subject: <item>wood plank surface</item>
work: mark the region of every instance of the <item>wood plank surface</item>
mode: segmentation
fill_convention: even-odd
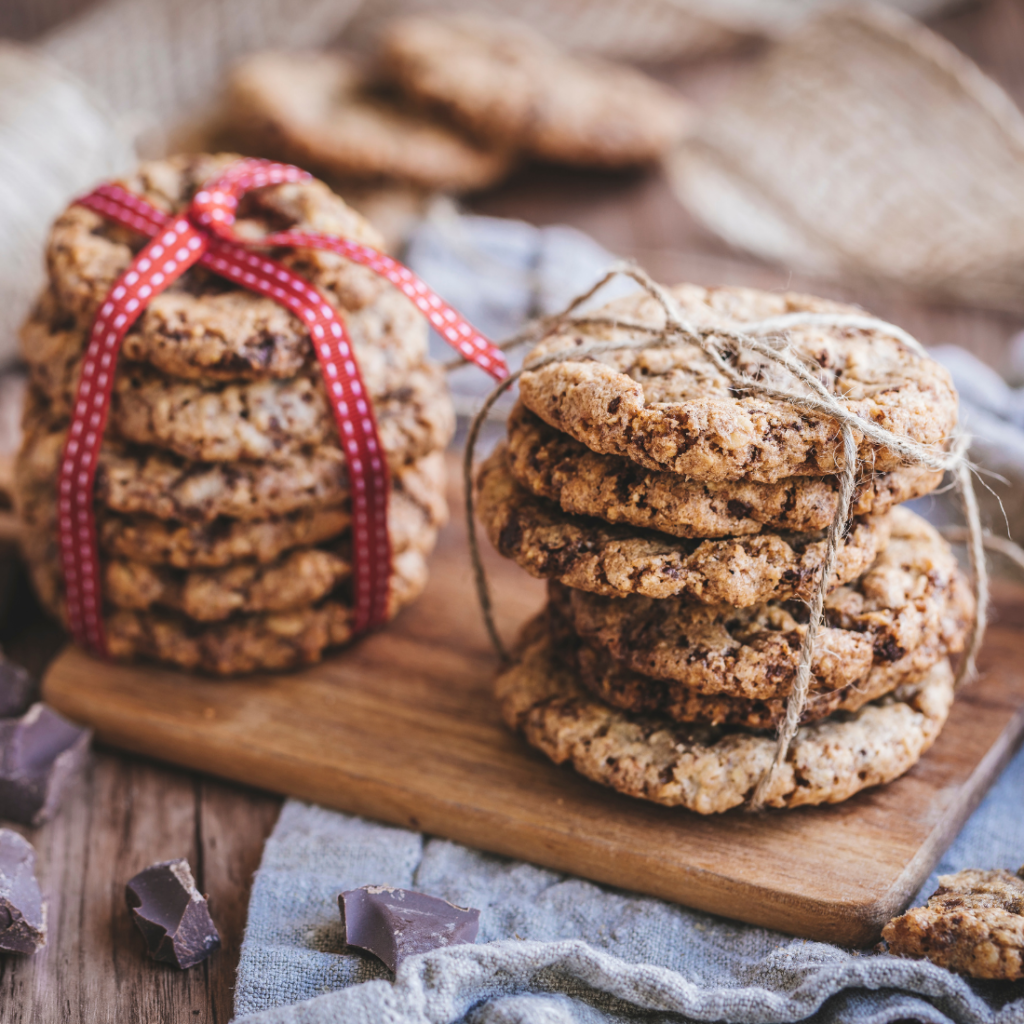
[[[839,805],[753,815],[741,811],[708,818],[620,796],[546,760],[503,726],[490,690],[497,662],[487,642],[474,596],[458,486],[453,481],[453,521],[443,532],[426,594],[384,631],[308,670],[223,681],[156,668],[106,665],[70,648],[51,666],[44,683],[45,699],[71,717],[92,724],[102,741],[236,780],[457,840],[470,845],[810,938],[861,946],[876,939],[882,926],[912,896],[1024,734],[1024,642],[1012,628],[994,627],[986,645],[983,677],[963,691],[936,746],[905,778]],[[489,552],[487,557],[505,634],[543,604],[543,584]]]
[[[54,820],[34,829],[3,822],[25,835],[37,850],[37,876],[48,904],[48,945],[33,957],[0,956],[0,1020],[5,1024],[156,1024],[225,1024],[232,1016],[234,982],[252,878],[282,802],[278,796],[98,747],[85,774],[74,783]],[[123,885],[136,871],[152,862],[179,856],[188,857],[201,892],[209,894],[211,911],[222,938],[222,948],[207,963],[185,973],[147,959],[142,939],[129,919]],[[0,633],[5,653],[38,675],[66,641],[63,633],[38,607],[21,572],[14,571],[1,601],[11,609],[1,618]]]

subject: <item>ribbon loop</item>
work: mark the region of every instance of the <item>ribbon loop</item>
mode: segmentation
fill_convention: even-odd
[[[498,380],[509,375],[503,354],[400,263],[368,246],[317,232],[281,231],[257,240],[240,239],[233,230],[238,203],[247,190],[312,178],[298,167],[263,160],[241,159],[196,193],[185,216],[171,216],[118,185],[106,183],[76,202],[152,239],[115,283],[94,318],[58,478],[58,529],[69,622],[75,640],[101,654],[107,653],[102,618],[102,590],[93,497],[96,468],[111,397],[116,359],[124,337],[150,301],[196,263],[287,308],[305,324],[320,368],[346,459],[352,508],[353,632],[357,634],[386,622],[389,599],[391,550],[387,524],[389,481],[386,454],[381,445],[374,414],[344,322],[327,297],[292,270],[258,250],[286,246],[329,250],[377,272],[405,293],[451,345]]]

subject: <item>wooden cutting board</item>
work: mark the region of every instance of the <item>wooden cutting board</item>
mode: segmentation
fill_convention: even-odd
[[[384,631],[306,671],[223,682],[154,667],[104,664],[71,647],[54,662],[44,682],[45,698],[62,712],[93,727],[105,743],[260,787],[457,840],[469,845],[809,938],[862,946],[876,940],[881,928],[912,896],[1024,736],[1024,591],[1002,594],[983,660],[984,675],[961,693],[939,742],[918,766],[897,782],[834,806],[753,815],[737,812],[709,818],[620,796],[547,761],[503,727],[489,692],[497,660],[488,646],[472,588],[464,525],[457,520],[443,531],[426,594]],[[543,585],[488,551],[502,629],[506,637],[543,603]]]

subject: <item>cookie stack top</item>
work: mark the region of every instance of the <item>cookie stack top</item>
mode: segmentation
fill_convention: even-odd
[[[115,374],[110,415],[96,474],[97,520],[103,554],[109,648],[117,656],[145,655],[218,673],[308,662],[350,635],[349,488],[346,461],[306,328],[296,317],[272,301],[194,267],[148,305],[125,339]],[[288,248],[272,254],[327,295],[345,321],[375,413],[393,480],[389,520],[393,549],[392,612],[423,589],[426,558],[445,513],[441,453],[453,433],[454,417],[441,370],[427,360],[427,325],[409,301],[373,272],[328,252]],[[35,581],[45,601],[56,610],[62,602],[55,525],[55,478],[93,315],[146,239],[84,207],[72,206],[55,222],[46,251],[49,281],[22,333],[22,349],[32,374],[18,474],[19,508],[29,527],[28,549]],[[270,186],[248,194],[240,203],[236,231],[251,238],[289,228],[331,233],[376,247],[381,242],[369,224],[319,181]],[[182,157],[144,164],[120,184],[170,214],[184,209],[196,191],[238,158],[223,155]]]
[[[651,335],[631,325],[663,326],[663,306],[646,293],[620,300],[548,337],[525,362],[556,354],[567,357],[523,373],[505,444],[482,465],[477,482],[479,513],[495,546],[533,574],[553,581],[545,625],[528,629],[517,665],[501,676],[499,692],[508,721],[559,761],[569,759],[589,776],[635,795],[705,811],[723,810],[749,799],[751,786],[693,787],[693,761],[660,762],[657,777],[619,772],[609,751],[593,758],[593,737],[568,741],[580,716],[627,730],[661,728],[692,753],[692,728],[712,730],[699,741],[701,757],[719,763],[741,738],[757,755],[753,783],[771,760],[774,741],[762,732],[778,726],[794,681],[808,618],[807,603],[816,588],[839,498],[842,442],[836,423],[779,398],[746,392],[698,345],[643,344]],[[951,696],[946,655],[962,649],[974,603],[948,546],[924,520],[896,506],[938,487],[943,473],[902,463],[899,455],[857,434],[859,468],[849,523],[829,582],[825,626],[815,645],[804,731],[837,727],[843,715],[878,717],[881,701],[903,709],[885,715],[914,718],[920,743],[906,743],[880,774],[832,765],[826,782],[780,776],[768,802],[780,806],[836,800],[907,770],[938,732]],[[860,417],[925,445],[943,446],[956,424],[957,396],[944,368],[881,329],[815,323],[812,317],[786,326],[787,350]],[[670,290],[683,319],[701,329],[735,332],[754,322],[760,332],[786,314],[862,315],[858,309],[809,296],[684,285]],[[762,355],[744,348],[736,358],[741,373],[779,391],[801,394],[792,375]],[[910,708],[925,678],[944,696],[927,699],[935,717]],[[550,701],[556,692],[566,702],[560,715]],[[885,727],[891,747],[901,732]]]

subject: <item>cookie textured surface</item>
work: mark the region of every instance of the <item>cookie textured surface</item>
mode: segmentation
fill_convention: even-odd
[[[107,555],[155,566],[164,565],[182,569],[220,568],[243,560],[267,565],[294,548],[316,546],[350,530],[352,513],[348,502],[265,519],[237,520],[218,518],[210,521],[190,522],[159,519],[153,516],[120,514],[101,507],[95,510],[100,551]],[[389,535],[396,551],[412,545],[416,537],[443,526],[448,517],[443,456],[436,452],[392,474],[388,510]],[[52,487],[26,494],[16,489],[14,497],[22,520],[30,531],[56,537],[56,507]]]
[[[478,138],[509,145],[540,159],[576,165],[613,168],[645,164],[657,160],[687,133],[692,119],[690,106],[671,89],[630,68],[600,60],[569,55],[519,21],[463,14],[401,19],[392,23],[384,33],[381,55],[386,72],[406,92],[432,108],[439,109]]]
[[[915,908],[889,922],[882,933],[891,953],[903,956],[924,957],[943,967],[979,978],[1012,981],[1024,980],[1024,870],[1023,866],[1016,874],[1003,870],[967,870],[939,877],[939,887],[923,907]]]
[[[577,325],[553,335],[534,350],[526,360],[563,352],[569,358],[523,374],[519,383],[522,402],[549,425],[577,439],[595,452],[626,457],[649,469],[668,471],[706,482],[747,481],[775,483],[788,477],[834,475],[842,466],[841,435],[834,423],[783,401],[735,391],[730,380],[698,346],[682,343],[677,348],[625,348],[574,361],[572,351],[589,343],[641,340],[646,336],[622,326]],[[848,410],[893,433],[924,444],[944,445],[957,421],[957,396],[945,368],[880,331],[805,325],[787,330],[791,353],[811,366],[831,392],[844,396]],[[855,308],[804,295],[772,293],[740,288],[709,289],[683,284],[670,290],[684,318],[698,326],[742,328],[744,324],[790,313],[862,313]],[[612,302],[598,314],[657,326],[664,323],[664,310],[645,293]],[[803,387],[782,368],[752,353],[734,361],[741,372],[766,384],[798,395]],[[875,473],[900,469],[900,457],[857,436],[860,457]]]
[[[268,52],[249,57],[236,67],[229,78],[226,117],[232,136],[257,155],[285,160],[339,178],[372,179],[382,178],[406,182],[427,190],[460,191],[483,188],[498,181],[509,168],[509,157],[497,148],[483,146],[450,125],[431,120],[402,104],[397,97],[375,90],[353,61],[337,53],[316,52]]]
[[[879,693],[917,677],[937,660],[961,651],[974,614],[974,597],[949,545],[924,519],[901,507],[891,512],[892,538],[871,567],[858,580],[834,589],[826,598],[824,620],[812,661],[812,692],[838,691],[853,686]],[[604,658],[641,675],[679,685],[662,691],[667,695],[683,690],[763,700],[787,696],[793,686],[808,610],[803,603],[775,601],[739,608],[728,605],[704,606],[679,598],[656,600],[637,595],[616,599],[554,586],[551,595],[578,636],[600,651]]]
[[[203,524],[194,528],[153,519],[100,515],[98,525],[100,547],[105,556],[102,567],[104,597],[113,606],[141,611],[160,606],[201,622],[219,621],[238,613],[292,610],[314,604],[351,578],[350,508],[346,505],[307,515],[304,541],[278,546],[282,533],[274,534],[275,521],[234,524],[234,531],[219,524]],[[410,550],[426,556],[434,547],[438,527],[445,521],[447,511],[444,500],[441,457],[438,453],[394,479],[388,507],[388,525],[392,552],[396,556]],[[46,606],[59,612],[63,591],[54,502],[23,510],[23,546],[37,592]],[[332,531],[325,536],[309,536],[309,527]],[[263,549],[254,552],[255,542],[263,541]]]
[[[165,451],[130,445],[111,437],[103,440],[97,467],[95,492],[98,503],[115,512],[150,515],[163,519],[210,522],[220,516],[252,520],[285,515],[296,511],[339,504],[348,498],[348,475],[346,459],[337,441],[286,453],[272,460],[246,460],[235,462],[194,462]],[[17,488],[27,498],[40,489],[53,491],[67,426],[56,426],[41,409],[36,416],[31,390],[26,407],[25,437],[16,468]],[[442,421],[420,420],[398,401],[395,419],[382,414],[378,424],[391,469],[398,473],[407,464],[441,448],[452,434],[453,416],[450,406],[438,405]]]
[[[629,715],[596,699],[580,684],[573,669],[557,652],[542,616],[527,627],[517,661],[498,676],[495,689],[506,723],[557,764],[569,763],[582,775],[627,795],[707,814],[723,812],[746,803],[775,755],[774,737],[702,725],[684,726],[664,718]],[[934,742],[947,718],[953,698],[953,675],[947,660],[936,664],[921,682],[899,690],[854,712],[800,727],[784,766],[777,772],[765,804],[778,808],[840,802],[869,787],[889,782],[908,771]]]
[[[399,291],[388,288],[369,304],[343,316],[366,389],[371,398],[378,398],[403,387],[409,375],[422,367],[427,357],[427,325],[423,317]],[[89,334],[74,325],[69,326],[57,303],[52,288],[44,292],[20,334],[22,355],[28,365],[33,383],[48,397],[56,415],[69,415],[74,398]],[[183,365],[177,368],[185,371],[169,378],[166,368],[156,369],[151,364],[134,362],[123,353],[115,372],[114,399],[126,389],[126,380],[163,381],[179,395],[188,395],[189,380],[194,394],[221,393],[251,394],[250,403],[259,402],[262,395],[276,395],[274,388],[290,385],[293,381],[265,377],[247,384],[248,376],[233,381],[220,371],[204,376]],[[232,305],[244,302],[238,293],[228,301],[225,297],[200,329],[228,334],[234,329],[241,335],[255,328],[232,320]],[[296,380],[317,379],[317,370],[311,365],[297,375]],[[196,329],[203,309],[189,308],[189,317],[196,317]],[[177,358],[181,353],[168,352],[164,363]]]
[[[233,286],[200,267],[193,267],[161,294],[153,298],[125,338],[120,358],[149,364],[168,375],[189,379],[256,380],[292,377],[314,364],[314,356],[306,328],[296,317],[272,300]],[[87,332],[100,303],[147,239],[81,206],[70,206],[55,222],[48,241],[46,257],[54,306],[50,321],[61,330]],[[380,249],[382,240],[370,224],[320,181],[275,185],[249,192],[239,204],[236,233],[256,239],[272,231],[291,229],[329,233]],[[369,269],[330,252],[284,247],[269,254],[321,290],[344,319],[374,304],[392,286]],[[238,159],[234,154],[180,156],[148,163],[117,183],[170,214],[184,209],[196,191]]]
[[[327,650],[352,641],[352,606],[347,596],[331,597],[316,605],[294,611],[236,616],[223,623],[199,624],[173,612],[115,610],[105,621],[110,656],[123,660],[146,658],[217,675],[232,675],[268,669],[287,669],[319,662]],[[394,558],[388,614],[389,619],[421,594],[428,578],[424,554],[410,549]]]
[[[700,723],[712,726],[737,726],[754,730],[777,729],[785,718],[786,704],[783,698],[761,700],[717,694],[702,694],[674,683],[651,679],[607,660],[599,650],[584,644],[577,650],[577,665],[580,681],[585,688],[608,705],[633,714],[660,717],[682,724]],[[801,717],[801,724],[818,721],[837,711],[856,711],[865,704],[894,690],[899,683],[880,673],[873,673],[864,683],[812,694]]]
[[[821,534],[786,534],[765,532],[754,536],[705,541],[677,538],[568,514],[553,503],[537,497],[518,484],[508,470],[504,449],[498,449],[481,467],[477,479],[477,513],[496,549],[535,576],[555,579],[571,587],[608,596],[638,594],[660,599],[680,595],[697,602],[745,607],[768,599],[809,598],[826,545]],[[863,517],[854,522],[839,553],[832,586],[856,578],[869,567],[890,536],[887,516]]]
[[[765,528],[803,532],[825,529],[832,521],[838,504],[838,476],[786,478],[772,484],[742,481],[714,484],[690,480],[675,473],[648,469],[623,456],[597,454],[565,433],[554,429],[518,402],[509,417],[507,456],[509,469],[518,482],[534,494],[555,501],[565,512],[602,518],[611,523],[623,523],[688,538],[708,538],[755,534]],[[906,467],[887,473],[873,473],[858,482],[852,506],[852,515],[881,514],[898,504],[929,493],[941,483],[943,472],[919,467]]]
[[[292,550],[271,563],[238,562],[219,569],[183,570],[117,558],[106,559],[102,567],[104,599],[113,607],[144,612],[160,609],[179,612],[188,619],[203,623],[219,622],[240,614],[296,611],[312,606],[352,579],[352,565],[349,538],[344,536],[326,545]],[[58,553],[51,536],[30,532],[24,542],[37,592],[46,606],[62,614],[62,586]],[[403,538],[401,547],[393,543],[393,562],[406,562],[405,576],[418,576],[418,567],[435,546],[436,530],[427,527],[419,534]]]

